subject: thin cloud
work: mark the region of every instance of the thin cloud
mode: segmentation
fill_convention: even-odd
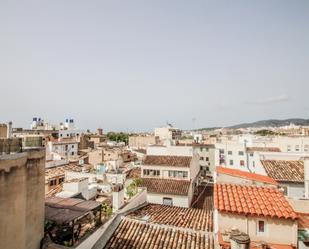
[[[276,103],[289,101],[291,99],[285,94],[281,94],[283,95],[275,96],[263,99],[253,100],[252,100],[245,102],[249,104],[260,105],[267,105]]]

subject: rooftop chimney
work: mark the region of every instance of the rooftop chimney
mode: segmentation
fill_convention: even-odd
[[[237,230],[232,230],[230,236],[231,249],[249,249],[250,247],[250,237],[246,234]]]
[[[124,189],[122,184],[117,184],[112,187],[113,200],[113,212],[115,212],[121,208],[124,204]]]
[[[7,133],[7,138],[12,138],[12,122],[10,122],[12,121],[8,122]]]

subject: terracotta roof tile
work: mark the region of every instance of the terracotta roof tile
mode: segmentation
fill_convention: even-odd
[[[281,152],[280,148],[276,147],[247,147],[247,152]]]
[[[173,226],[184,228],[188,228],[196,230],[208,231],[212,231],[213,224],[212,223],[212,211],[202,210],[204,209],[187,208],[170,206],[164,205],[154,204],[150,204],[136,211],[129,214],[128,217],[138,219],[142,219],[147,216],[147,222],[148,222]]]
[[[267,174],[274,179],[279,182],[294,182],[303,183],[304,181],[304,165],[303,161],[298,160],[298,161],[275,160],[261,160],[261,162],[264,167]]]
[[[190,181],[180,180],[159,179],[149,178],[141,178],[142,180],[141,187],[146,187],[148,192],[153,193],[160,193],[176,195],[180,195],[184,196],[188,195],[189,190],[190,186]]]
[[[141,221],[135,220],[125,217],[121,222],[112,236],[109,240],[104,248],[107,249],[118,249],[129,248],[133,249],[142,248],[156,249],[165,248],[179,248],[180,244],[182,249],[196,249],[201,248],[206,249],[210,249],[214,248],[212,236],[204,232],[192,231],[177,229],[177,227],[163,227],[159,225],[150,223],[146,223]]]
[[[145,165],[167,166],[180,167],[190,167],[190,162],[191,164],[192,157],[188,156],[163,156],[147,155],[144,160],[143,163]]]
[[[221,167],[222,166],[217,166],[216,169],[217,173],[230,175],[233,176],[242,178],[254,181],[256,181],[270,184],[277,185],[279,184],[272,178],[267,176],[266,176],[254,173],[247,172],[240,170],[233,169]]]
[[[277,188],[271,187],[246,186],[244,185],[222,184],[215,184],[214,191],[214,204],[216,209],[223,212],[229,212],[241,214],[257,215],[281,218],[292,219],[296,219],[297,216],[293,209],[285,198],[283,194]]]
[[[299,217],[298,222],[298,228],[301,229],[309,229],[309,213],[297,213],[298,217]]]
[[[126,177],[127,179],[140,178],[141,176],[141,168],[133,168],[126,172]]]

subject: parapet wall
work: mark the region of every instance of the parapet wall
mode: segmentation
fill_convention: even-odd
[[[20,138],[14,138],[10,139],[4,138],[0,138],[0,155],[3,154],[18,153],[22,151],[22,139]]]
[[[44,235],[44,189],[45,167],[45,149],[38,149],[36,150],[31,150],[20,153],[4,155],[0,155],[0,243],[0,248],[21,249],[40,249],[40,242]]]

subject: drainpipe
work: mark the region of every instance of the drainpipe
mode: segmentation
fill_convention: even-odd
[[[246,160],[247,168],[249,172],[252,172],[249,166],[249,154],[247,150],[247,142],[248,142],[245,138],[244,142],[244,146],[245,150]]]

